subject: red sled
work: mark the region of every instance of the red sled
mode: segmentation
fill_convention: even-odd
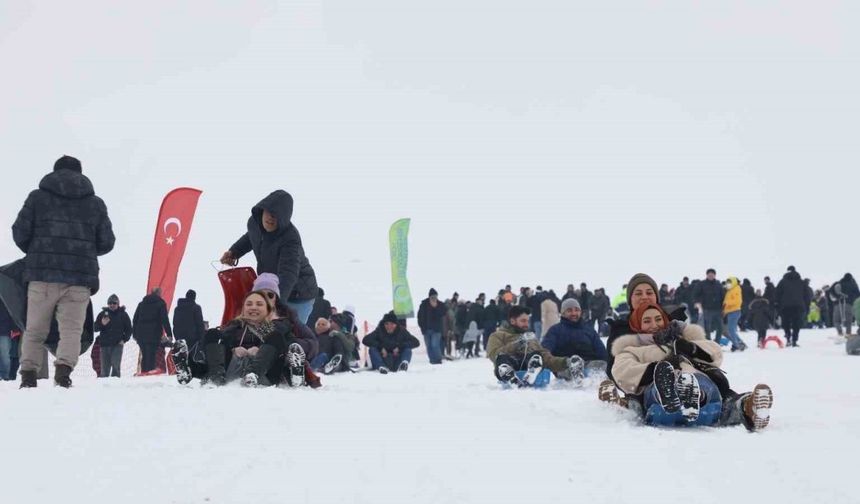
[[[242,310],[242,306],[245,296],[252,291],[254,282],[257,277],[255,270],[249,267],[239,267],[222,271],[218,273],[219,280],[221,284],[224,295],[225,302],[221,325],[223,326],[240,315]]]

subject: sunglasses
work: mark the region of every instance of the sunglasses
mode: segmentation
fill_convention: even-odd
[[[120,303],[116,302],[109,302],[111,303],[107,303],[111,306],[117,305]]]
[[[267,298],[271,299],[275,299],[277,295],[276,293],[270,291],[266,291],[265,294]]]

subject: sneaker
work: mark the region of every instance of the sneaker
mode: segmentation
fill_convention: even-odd
[[[668,362],[662,361],[656,364],[654,372],[653,379],[657,394],[658,401],[667,413],[674,413],[681,410],[681,402],[676,389],[676,380],[673,366]]]
[[[182,339],[178,339],[174,344],[171,353],[176,371],[176,375],[178,383],[183,385],[191,382],[192,378],[191,372],[188,361],[189,350],[186,342]]]
[[[324,366],[323,371],[324,374],[329,375],[335,372],[340,367],[343,357],[341,354],[337,354],[329,360]]]
[[[527,365],[526,373],[524,378],[526,383],[532,386],[543,369],[543,361],[541,355],[535,353],[530,359]]]
[[[407,372],[409,367],[409,362],[407,361],[403,361],[399,364],[398,369],[398,371],[403,372]]]
[[[380,366],[378,369],[378,371],[382,374],[387,374],[391,371],[385,366]]]
[[[497,369],[498,375],[501,381],[514,386],[521,387],[526,386],[526,383],[521,380],[516,374],[516,370],[508,364],[500,364]]]
[[[574,355],[567,359],[567,366],[570,374],[571,382],[575,387],[582,387],[585,377],[585,361],[580,356]]]
[[[752,393],[746,396],[742,401],[745,420],[745,424],[750,431],[757,431],[768,427],[770,416],[770,410],[773,404],[773,393],[769,386],[765,384],[757,384]]]
[[[72,385],[72,380],[70,379],[70,375],[72,371],[72,368],[66,365],[58,364],[55,368],[55,376],[54,381],[56,386],[59,386],[65,388],[70,388]]]
[[[19,388],[37,388],[37,371],[21,371],[21,380]]]
[[[242,382],[243,386],[248,387],[256,387],[259,383],[259,379],[257,373],[250,372],[245,375]]]
[[[288,347],[287,358],[287,362],[290,386],[299,387],[305,385],[305,370],[304,366],[306,359],[306,355],[302,347],[298,343],[293,343]]]
[[[700,388],[698,380],[694,374],[682,372],[678,375],[676,383],[676,388],[681,405],[681,411],[687,422],[692,423],[698,419],[700,406]]]

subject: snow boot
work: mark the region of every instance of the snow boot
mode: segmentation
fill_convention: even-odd
[[[524,377],[525,382],[529,385],[533,385],[539,375],[543,369],[543,362],[542,358],[540,354],[533,354],[528,362],[526,373]]]
[[[21,373],[21,380],[19,388],[37,388],[37,371],[23,371],[22,369]]]
[[[773,404],[773,393],[769,386],[765,384],[757,384],[751,394],[747,394],[741,401],[743,407],[744,425],[751,431],[758,431],[768,427],[770,416],[770,410]]]
[[[378,368],[379,373],[384,374],[384,375],[389,373],[390,372],[389,368],[383,365]]]
[[[329,375],[335,372],[340,366],[343,360],[343,356],[341,354],[337,354],[329,360],[323,367],[323,374]]]
[[[676,378],[672,364],[666,361],[662,361],[657,363],[654,370],[653,379],[654,385],[656,389],[658,400],[667,413],[674,413],[681,410],[681,402],[676,387]]]
[[[409,367],[409,362],[407,361],[403,361],[399,364],[398,369],[398,371],[403,372],[407,372]]]
[[[208,343],[205,347],[205,351],[208,369],[208,383],[218,386],[222,386],[226,383],[225,356],[225,350],[224,346],[218,343]]]
[[[614,382],[608,379],[606,379],[599,384],[598,391],[598,397],[600,401],[618,405],[624,408],[628,408],[628,402],[627,398],[620,395]]]
[[[299,387],[306,384],[304,366],[306,359],[306,355],[302,347],[296,343],[289,344],[287,355],[287,362],[290,386]]]
[[[189,352],[187,344],[184,339],[178,339],[174,344],[171,353],[175,367],[177,380],[179,384],[184,385],[190,383],[192,379],[192,374],[189,365],[188,356],[189,358]]]
[[[527,384],[518,378],[516,374],[516,370],[511,365],[504,363],[498,365],[496,370],[498,379],[503,382],[513,386],[522,387],[528,386]]]
[[[259,378],[257,374],[252,372],[248,372],[243,378],[242,385],[246,387],[257,387],[259,383]]]
[[[59,364],[55,368],[55,376],[54,381],[55,385],[65,388],[70,388],[72,385],[72,380],[70,379],[70,375],[73,369],[67,365]]]
[[[682,413],[688,423],[693,423],[699,418],[700,400],[700,388],[698,380],[693,373],[682,372],[678,375],[676,383],[676,389],[680,400]]]
[[[582,387],[585,379],[585,362],[579,355],[573,355],[567,359],[567,368],[570,374],[570,381],[574,387]]]

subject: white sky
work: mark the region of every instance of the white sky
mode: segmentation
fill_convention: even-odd
[[[819,286],[857,267],[858,118],[860,114],[860,5],[854,2],[489,1],[457,0],[268,1],[100,2],[9,1],[0,3],[0,189],[3,263],[20,257],[8,231],[24,199],[61,154],[78,156],[111,214],[118,237],[116,251],[102,259],[101,304],[112,291],[133,307],[143,294],[160,199],[172,188],[188,185],[204,190],[176,293],[195,287],[207,317],[217,322],[223,305],[211,263],[242,233],[251,206],[276,187],[294,194],[295,219],[320,282],[335,305],[356,304],[360,317],[375,320],[391,305],[387,229],[399,217],[412,217],[410,280],[416,304],[433,285],[445,296],[456,290],[467,297],[493,292],[505,283],[562,289],[569,282],[605,285],[612,296],[634,272],[644,271],[673,286],[685,275],[700,276],[711,265],[724,276],[750,277],[758,287],[765,273],[778,278],[790,262]]]

